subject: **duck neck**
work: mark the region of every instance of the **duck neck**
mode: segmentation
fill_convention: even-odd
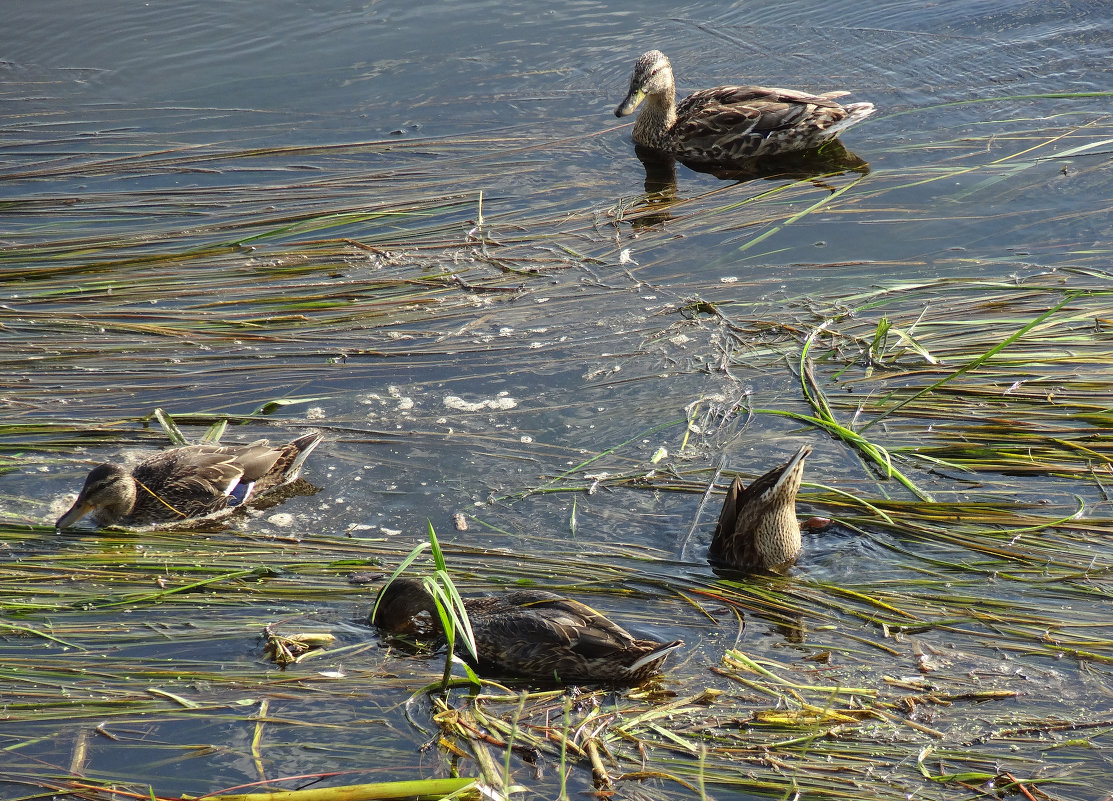
[[[633,129],[632,138],[639,145],[665,150],[670,149],[669,132],[676,120],[675,89],[670,86],[666,91],[646,96]]]

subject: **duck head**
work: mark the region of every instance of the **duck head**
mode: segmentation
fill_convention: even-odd
[[[654,96],[667,106],[675,101],[675,82],[670,61],[661,51],[653,50],[642,55],[635,64],[631,79],[628,94],[615,111],[616,118],[630,115],[647,96]]]
[[[111,525],[131,512],[136,502],[136,484],[130,473],[121,466],[113,464],[101,464],[94,468],[89,474],[76,500],[69,510],[56,521],[56,530],[61,530],[73,525],[86,515],[92,513],[99,522],[105,525]]]

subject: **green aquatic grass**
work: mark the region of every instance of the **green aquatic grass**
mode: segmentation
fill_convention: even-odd
[[[428,542],[419,544],[404,558],[385,583],[384,588],[405,572],[428,546],[434,563],[432,573],[422,576],[422,583],[434,601],[445,641],[445,661],[440,690],[445,692],[450,682],[453,665],[458,661],[455,652],[457,637],[474,661],[478,659],[477,645],[466,608],[448,570],[444,555],[432,524],[428,521]],[[469,680],[478,685],[478,679],[466,662],[463,666]],[[373,618],[379,607],[377,599],[371,613]]]
[[[989,416],[1026,419],[1023,435],[1049,450],[1026,453],[1027,469],[1093,485],[1100,477],[1077,468],[1081,446],[1100,457],[1107,443],[1080,439],[1104,416],[1102,343],[1079,333],[1102,315],[1102,295],[1060,287],[989,285],[938,281],[871,291],[856,310],[821,328],[828,316],[814,300],[796,323],[777,329],[799,369],[796,405],[825,413],[851,431],[891,409],[868,435],[911,469],[965,471],[980,477],[985,498],[959,499],[931,484],[935,502],[806,484],[800,504],[824,513],[889,555],[894,574],[838,581],[807,577],[742,581],[661,570],[672,554],[595,545],[591,561],[447,547],[441,570],[469,589],[530,582],[590,595],[645,597],[651,604],[629,621],[651,623],[666,609],[695,616],[718,631],[723,609],[782,631],[810,659],[772,660],[726,644],[698,647],[666,672],[664,689],[599,697],[599,707],[576,707],[558,733],[534,720],[564,720],[564,701],[550,696],[531,703],[483,700],[463,706],[451,696],[427,726],[447,726],[448,740],[490,772],[521,782],[523,749],[535,748],[605,786],[654,783],[690,794],[695,787],[753,793],[799,791],[830,798],[898,798],[925,786],[959,787],[973,776],[1035,788],[1041,759],[1008,727],[1017,728],[1016,685],[997,668],[1001,653],[1032,668],[1068,660],[1097,671],[1113,663],[1113,633],[1100,610],[1113,595],[1107,580],[1113,564],[1095,544],[1109,541],[1113,522],[1082,503],[1052,506],[1014,499],[1018,482],[1003,437],[1010,428]],[[326,694],[349,692],[326,678],[310,679],[306,665],[367,659],[374,642],[345,642],[298,666],[299,673],[273,676],[251,660],[232,670],[200,655],[210,645],[243,649],[271,619],[244,610],[371,602],[343,579],[349,573],[405,560],[407,548],[366,540],[364,557],[353,559],[351,538],[316,532],[310,541],[200,539],[192,532],[78,534],[63,548],[0,565],[3,617],[0,633],[29,647],[6,667],[10,717],[28,723],[119,721],[231,713],[220,691],[244,684]],[[718,471],[722,482],[737,471],[696,464],[639,461],[626,438],[579,458],[574,468],[537,482],[536,496],[571,491],[705,493]],[[165,667],[113,656],[98,642],[156,649],[163,634],[130,625],[127,619],[194,617],[203,612],[208,621],[195,631],[173,631],[173,638],[200,654]],[[1016,347],[1039,357],[1040,383],[1059,387],[1060,402],[1001,389]],[[662,438],[673,452],[702,452],[717,434],[711,416],[694,427],[668,419],[639,437]],[[1065,726],[1074,734],[1101,720],[1082,713],[1063,722],[1061,709],[1027,699],[1025,727]],[[388,688],[400,699],[435,677],[381,680],[362,667],[354,679],[364,698]],[[84,671],[58,668],[44,646],[97,657],[97,688],[90,691]],[[720,314],[701,316],[705,324],[743,329],[759,317],[727,303]],[[506,531],[514,515],[493,508],[472,513],[479,525]],[[833,377],[857,387],[882,385],[884,392],[815,392]],[[958,654],[909,644],[937,636],[965,644]],[[17,544],[46,533],[46,528],[8,527],[4,539]],[[1053,791],[1066,798],[1085,781],[1081,772],[1055,780]],[[969,400],[992,397],[1009,407],[971,414]],[[211,416],[173,414],[176,425],[212,426]],[[998,438],[969,449],[985,426],[998,426]],[[938,710],[929,724],[907,714],[925,705]],[[867,779],[882,764],[891,776],[882,786]],[[213,700],[189,691],[194,684],[218,688]],[[842,699],[850,690],[876,702],[849,705]],[[586,478],[584,472],[618,466],[605,479]],[[892,481],[880,473],[859,485],[865,489]],[[159,690],[136,698],[137,679]],[[78,691],[87,697],[78,713],[68,698]],[[916,341],[891,337],[893,329],[913,332]],[[8,434],[17,439],[38,430],[15,427]],[[989,688],[969,675],[994,675]],[[989,723],[970,719],[972,704]],[[978,327],[960,325],[977,311]],[[936,420],[925,438],[921,421]]]
[[[1110,373],[1107,250],[1080,242],[1068,263],[1007,278],[918,278],[792,298],[776,293],[777,277],[687,291],[692,264],[672,264],[671,237],[717,235],[733,254],[720,271],[798,249],[801,224],[991,216],[976,203],[1031,192],[1039,164],[1098,153],[1110,141],[1108,125],[1028,119],[893,149],[922,160],[812,179],[708,184],[651,202],[648,194],[570,203],[592,178],[547,172],[535,155],[582,142],[553,142],[533,133],[294,150],[160,153],[33,167],[5,179],[129,175],[199,168],[229,169],[226,185],[166,192],[159,202],[126,191],[14,201],[0,261],[19,276],[21,297],[0,310],[0,326],[22,345],[0,353],[0,390],[22,401],[0,429],[1,470],[24,470],[69,459],[74,450],[170,445],[164,428],[195,441],[212,425],[278,428],[330,391],[326,372],[350,359],[383,363],[384,382],[418,364],[482,355],[469,379],[575,364],[587,389],[702,376],[686,409],[639,405],[638,436],[601,434],[582,447],[523,442],[518,432],[454,432],[458,444],[525,467],[505,491],[469,508],[471,527],[433,564],[451,608],[461,592],[534,585],[574,594],[645,629],[681,620],[688,644],[658,681],[640,689],[563,691],[444,682],[440,664],[387,652],[365,621],[376,589],[419,537],[315,530],[263,536],[243,529],[76,532],[61,538],[26,512],[42,499],[3,496],[0,625],[7,776],[36,790],[90,798],[172,796],[87,757],[91,743],[124,755],[119,764],[185,765],[219,791],[225,771],[276,784],[297,766],[319,759],[368,781],[382,764],[416,776],[482,775],[486,798],[527,786],[541,798],[597,790],[648,798],[740,797],[898,799],[1009,791],[1090,800],[1104,780],[1099,754],[1113,729],[1103,705],[1113,651],[1109,604]],[[713,521],[724,482],[771,467],[742,461],[727,447],[786,436],[823,442],[809,469],[800,508],[833,518],[832,551],[875,569],[834,573],[806,564],[792,577],[715,577],[693,545]],[[580,340],[563,350],[535,352],[522,332],[489,341],[468,337],[509,305],[523,302]],[[263,657],[260,630],[290,620],[330,629],[339,641],[281,672]],[[634,544],[641,528],[679,523],[676,550],[592,540],[599,498],[625,514]],[[113,412],[112,402],[136,376],[168,387],[161,417]],[[230,368],[238,376],[180,409],[173,397],[194,374]],[[394,440],[367,420],[320,426],[343,443]],[[542,176],[534,203],[516,209],[489,186]],[[631,500],[658,495],[692,512],[681,519],[640,516]],[[342,159],[383,154],[387,147],[414,155],[378,172]],[[419,418],[404,435],[435,454],[444,432]],[[908,203],[909,189],[970,181],[935,203]],[[659,292],[665,311],[630,313],[623,297]],[[652,354],[682,332],[702,359]],[[236,180],[234,170],[268,168],[276,175],[264,188]],[[40,413],[53,394],[88,402],[84,410]],[[953,254],[938,263],[987,273],[980,254]],[[557,493],[573,493],[573,517],[545,518]],[[597,293],[598,332],[583,324],[585,291]],[[317,159],[323,174],[292,176],[291,159]],[[294,376],[314,388],[274,394],[271,384]],[[605,373],[620,328],[623,372]],[[1001,215],[1002,236],[1023,231],[1024,217]],[[918,277],[925,265],[912,259],[884,263]],[[800,262],[831,270],[869,265],[826,265],[807,249]],[[449,691],[429,702],[412,696],[427,685]],[[38,383],[21,383],[31,353]],[[575,541],[552,542],[574,520]],[[606,316],[614,298],[624,319]],[[116,372],[85,371],[91,360]]]

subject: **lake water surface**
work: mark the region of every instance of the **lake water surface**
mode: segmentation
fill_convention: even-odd
[[[845,312],[865,347],[877,322],[862,298],[879,287],[940,286],[898,302],[889,313],[909,325],[964,301],[961,284],[1106,289],[1111,248],[1113,6],[1099,2],[920,2],[640,3],[61,2],[9,3],[0,42],[0,401],[5,411],[0,508],[6,528],[0,682],[0,796],[25,798],[24,776],[56,775],[148,786],[158,795],[200,794],[277,777],[349,771],[330,785],[447,775],[449,759],[401,716],[397,705],[440,674],[438,663],[389,655],[362,621],[381,578],[435,525],[463,588],[477,592],[522,580],[568,589],[641,632],[688,643],[665,677],[680,695],[728,683],[708,670],[739,637],[738,620],[721,608],[699,615],[683,594],[717,581],[703,559],[721,496],[702,497],[718,467],[752,478],[812,441],[806,480],[870,499],[913,497],[868,470],[844,444],[790,418],[723,411],[742,407],[806,412],[796,371],[801,344],[817,320]],[[796,664],[831,649],[842,656],[842,678],[917,675],[933,649],[961,648],[951,667],[972,673],[991,663],[1028,697],[985,713],[989,728],[1059,715],[1077,739],[1111,715],[1108,631],[1108,585],[1112,540],[1079,542],[1093,560],[1073,574],[1094,593],[998,581],[985,551],[848,529],[805,536],[807,551],[788,586],[819,630],[794,646],[781,627],[752,614],[738,643],[747,652]],[[842,138],[849,153],[820,174],[733,181],[683,168],[648,176],[615,109],[636,56],[655,47],[670,55],[682,94],[726,82],[851,92],[880,110]],[[161,406],[196,440],[220,415],[237,419],[224,441],[278,440],[315,427],[327,436],[304,474],[321,491],[207,534],[51,532],[91,464],[169,443],[147,416]],[[900,585],[909,605],[922,603],[911,581],[955,581],[962,622],[861,655],[844,652],[854,638],[884,639],[866,612],[827,606],[825,585]],[[1109,515],[1103,482],[1084,476],[1088,451],[1076,472],[963,476],[921,464],[915,479],[941,501],[1046,501],[1069,516],[1078,497],[1095,516]],[[1098,661],[1056,660],[967,611],[1037,603],[1081,627]],[[1025,772],[1045,759],[1059,798],[1103,798],[1109,787],[1107,722],[1086,746],[1024,746]],[[266,624],[289,621],[339,634],[338,652],[281,672],[264,660],[257,636]],[[877,757],[896,796],[956,797],[920,787],[912,758]],[[929,444],[931,418],[874,435],[896,450]],[[654,779],[621,785],[630,798],[697,797],[679,784]],[[213,588],[153,599],[160,586],[187,585],[195,574],[245,571]],[[538,798],[557,797],[556,778],[515,765]],[[732,310],[736,337],[692,305],[698,299]],[[972,743],[960,720],[939,719],[947,748]],[[1109,320],[1098,308],[1077,313],[1102,342]],[[999,306],[1018,329],[1042,309]],[[714,798],[752,796],[724,780],[707,788]],[[1052,380],[1050,372],[1016,366],[1016,381]],[[272,719],[260,756],[253,715]],[[590,769],[572,773],[573,792],[591,788]],[[828,368],[825,391],[847,394]],[[453,529],[455,512],[470,516],[468,532]],[[653,473],[645,485],[609,480]],[[977,314],[947,325],[978,329]]]

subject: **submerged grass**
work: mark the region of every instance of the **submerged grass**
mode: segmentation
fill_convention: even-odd
[[[569,798],[587,789],[637,798],[751,797],[857,799],[949,798],[1013,792],[1029,798],[1098,799],[1113,714],[1102,700],[1110,693],[1113,452],[1108,253],[1079,246],[1073,263],[1053,270],[1019,266],[1012,277],[920,278],[787,298],[777,278],[704,286],[702,299],[668,285],[672,237],[717,234],[733,253],[722,270],[795,247],[789,236],[821,215],[837,221],[1000,214],[1004,230],[1021,230],[1024,217],[945,204],[1027,191],[1042,159],[1069,158],[1106,146],[1109,126],[1059,118],[933,142],[923,164],[748,184],[719,184],[691,195],[647,192],[586,207],[568,202],[591,177],[552,177],[541,156],[563,147],[528,133],[409,143],[386,171],[353,174],[348,157],[384,158],[387,142],[307,150],[167,153],[31,166],[5,179],[112,176],[269,165],[276,177],[265,186],[236,183],[166,192],[154,206],[143,193],[91,192],[76,209],[63,194],[8,204],[18,221],[0,251],[16,288],[0,312],[0,325],[21,344],[0,349],[0,388],[11,408],[0,433],[1,470],[21,474],[129,440],[167,445],[150,410],[161,403],[179,426],[239,425],[252,435],[293,424],[317,424],[336,439],[340,471],[365,459],[359,444],[408,442],[432,468],[450,445],[474,451],[475,472],[506,469],[488,495],[451,486],[426,504],[461,503],[472,525],[436,566],[454,587],[543,585],[621,609],[625,625],[682,627],[689,648],[659,680],[637,689],[546,690],[486,683],[411,702],[413,692],[440,679],[438,664],[385,652],[365,622],[371,593],[410,552],[417,528],[394,540],[382,530],[317,526],[261,533],[257,517],[238,530],[53,533],[31,488],[3,496],[0,629],[3,651],[2,792],[172,798],[258,780],[260,787],[378,780],[384,775],[482,776],[481,794]],[[800,505],[834,519],[791,577],[716,576],[686,539],[675,551],[639,544],[640,526],[661,528],[645,498],[667,497],[685,511],[679,530],[701,532],[713,518],[719,484],[768,465],[730,466],[724,455],[757,421],[778,437],[820,439]],[[315,403],[411,372],[419,389],[561,369],[582,377],[574,396],[536,402],[560,421],[611,391],[617,412],[596,413],[590,448],[489,426],[445,432],[435,418],[309,418]],[[336,640],[281,669],[267,661],[258,632],[285,626],[323,631]],[[594,539],[588,502],[602,495],[623,517],[623,539]],[[934,207],[907,204],[910,189],[962,179],[970,182]],[[694,391],[683,403],[627,394],[661,377]],[[510,207],[508,183],[543,176],[531,209]],[[290,181],[291,159],[318,159],[324,174]]]
[[[1100,458],[1105,437],[1089,422],[1102,414],[1102,342],[1080,334],[1101,312],[1102,293],[1042,285],[1038,277],[1022,287],[939,281],[873,291],[854,310],[831,315],[813,297],[798,324],[780,332],[796,349],[803,402],[852,433],[865,432],[912,471],[933,477],[935,503],[810,486],[801,499],[892,560],[892,575],[826,580],[819,574],[746,582],[667,571],[668,554],[599,549],[588,563],[562,556],[449,549],[453,569],[482,587],[498,580],[576,587],[575,592],[640,593],[674,616],[693,609],[712,631],[726,609],[779,630],[795,650],[787,660],[709,641],[668,673],[667,682],[630,692],[524,693],[487,684],[482,694],[440,702],[429,718],[440,751],[507,789],[530,764],[560,764],[561,781],[576,775],[602,789],[639,785],[662,797],[691,797],[699,792],[893,799],[986,784],[1059,798],[1084,798],[1096,779],[1069,757],[1048,775],[1049,751],[1030,745],[1035,732],[1065,755],[1077,754],[1079,737],[1113,727],[1109,714],[1078,705],[1060,674],[1066,659],[1087,683],[1103,684],[1113,657],[1113,635],[1102,611],[1113,596],[1107,543],[1113,520],[1088,514],[1089,502],[1060,510],[1017,500],[1018,480],[1032,474],[1061,477],[1092,496],[1102,479],[1076,460]],[[6,718],[31,727],[95,723],[113,743],[137,721],[253,723],[266,710],[235,711],[243,692],[330,706],[355,693],[366,704],[405,696],[425,678],[390,678],[395,665],[369,659],[373,647],[366,635],[351,636],[281,673],[260,666],[253,638],[276,618],[259,611],[271,607],[321,623],[321,604],[351,602],[354,590],[344,576],[401,560],[406,549],[364,540],[362,558],[352,558],[352,538],[317,533],[309,540],[204,538],[175,531],[72,536],[43,550],[47,527],[9,527],[4,538],[21,556],[0,566]],[[625,441],[540,484],[535,489],[704,492],[716,470],[661,464],[595,479],[582,475],[621,456]],[[0,746],[15,759],[12,778],[95,799],[107,791],[86,781],[41,779],[20,752],[40,752],[34,734],[8,735]],[[744,336],[770,336],[758,314],[728,303],[705,323]],[[1024,362],[1057,396],[1012,390],[1013,347],[1041,356]],[[1005,446],[1020,414],[1029,444],[1019,479]],[[697,447],[714,439],[712,428],[670,423],[675,438]],[[941,470],[969,476],[960,493],[939,491]],[[326,724],[306,708],[293,725],[316,731]],[[886,474],[865,467],[863,487],[886,487]],[[74,425],[55,434],[115,437]],[[58,663],[59,650],[78,656],[91,667]],[[822,389],[834,381],[855,386],[852,396]],[[793,420],[832,431],[831,424],[796,413]],[[344,750],[332,734],[317,747],[334,754]],[[280,764],[292,745],[277,742],[269,749]],[[205,416],[176,415],[178,424],[210,424]],[[998,439],[969,444],[988,425]],[[166,666],[142,657],[151,652],[171,655]],[[310,672],[343,661],[348,672]],[[12,427],[12,441],[38,431]],[[1070,442],[1085,436],[1085,458]],[[291,725],[289,712],[267,725]],[[331,726],[357,725],[349,715]]]
[[[766,796],[794,792],[806,797],[899,799],[931,791],[922,779],[958,786],[963,782],[999,780],[1007,774],[1017,786],[1036,787],[1040,760],[1010,755],[1009,736],[964,748],[940,748],[936,743],[953,736],[909,717],[909,710],[931,709],[935,726],[951,726],[978,707],[982,716],[994,715],[992,704],[1010,701],[1015,691],[987,689],[974,678],[943,691],[920,679],[886,679],[871,687],[818,685],[787,665],[756,660],[733,648],[712,671],[726,682],[678,698],[660,685],[648,685],[621,697],[599,691],[572,698],[558,692],[516,692],[494,685],[456,705],[452,717],[438,716],[444,734],[456,740],[484,742],[519,752],[530,762],[578,763],[591,772],[597,791],[648,783],[699,793],[702,786]],[[898,773],[880,767],[910,746],[918,753],[917,770]],[[929,763],[933,751],[946,755]]]

